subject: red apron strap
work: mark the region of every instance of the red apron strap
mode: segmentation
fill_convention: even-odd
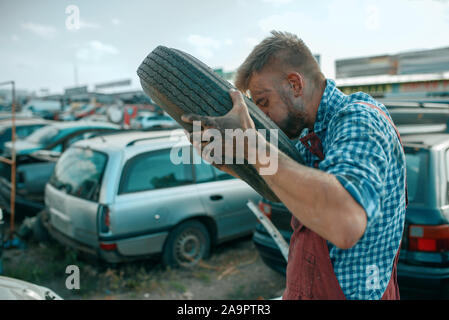
[[[314,162],[314,167],[318,169],[318,163],[323,160],[325,156],[324,155],[322,145],[320,138],[316,135],[316,133],[312,131],[313,132],[311,132],[305,136],[299,139],[301,142],[311,153],[319,158],[319,161]],[[310,140],[310,145],[309,143]]]
[[[393,127],[396,132],[397,135],[402,146],[402,141],[399,132],[396,127],[392,121],[383,110],[376,106],[372,104],[365,102],[361,101],[357,101],[356,103],[361,104],[363,104],[375,109],[379,111],[389,122]]]

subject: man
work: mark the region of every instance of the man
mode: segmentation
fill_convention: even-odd
[[[268,148],[278,156],[278,169],[275,174],[262,176],[278,197],[292,213],[292,226],[294,230],[290,243],[285,299],[399,299],[396,275],[396,264],[403,230],[406,201],[405,178],[405,158],[398,133],[385,107],[367,94],[360,92],[348,96],[342,93],[331,80],[326,80],[313,56],[304,43],[293,34],[272,31],[272,35],[256,46],[237,72],[236,85],[241,92],[248,93],[259,108],[278,125],[280,129],[292,139],[298,139],[296,146],[304,157],[307,166],[297,163],[260,137],[257,148]],[[189,114],[182,117],[185,122],[201,121],[204,129],[215,128],[223,132],[225,128],[253,129],[254,125],[240,92],[230,91],[235,107],[224,117],[207,117]],[[246,155],[256,152],[254,146],[246,145]],[[263,165],[256,159],[255,167],[259,170]],[[217,166],[232,174],[225,166]]]

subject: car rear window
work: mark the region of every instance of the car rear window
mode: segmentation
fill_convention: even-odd
[[[408,197],[409,203],[425,203],[427,199],[427,195],[426,190],[428,190],[429,176],[428,164],[429,154],[428,150],[424,149],[410,148],[405,148],[406,159],[407,173],[407,185]]]
[[[98,201],[100,186],[101,188],[101,182],[107,161],[107,156],[100,152],[78,147],[72,147],[62,154],[56,165],[52,176],[50,180],[50,184],[59,189],[64,189],[68,194],[85,199],[94,201]]]

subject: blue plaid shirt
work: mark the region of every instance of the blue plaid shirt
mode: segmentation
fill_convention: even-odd
[[[360,92],[349,95],[343,94],[336,86],[334,81],[327,79],[327,84],[319,106],[313,130],[321,140],[325,157],[319,164],[319,169],[335,176],[342,185],[365,210],[367,217],[367,226],[363,237],[351,248],[346,250],[340,249],[328,242],[330,256],[337,279],[347,299],[381,299],[391,277],[394,260],[400,244],[404,225],[405,209],[405,156],[399,140],[393,127],[380,111],[355,101],[363,101],[377,106],[389,116],[387,109],[367,94]],[[306,165],[313,167],[313,163],[318,159],[298,141],[296,146],[304,158]],[[307,128],[301,134],[301,138],[309,133]]]

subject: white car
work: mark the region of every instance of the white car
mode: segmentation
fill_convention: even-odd
[[[139,115],[131,121],[131,128],[134,129],[142,129],[142,130],[162,128],[174,128],[178,126],[177,122],[169,116],[165,115]]]
[[[27,282],[20,280],[4,276],[0,276],[0,300],[62,300],[62,298],[50,289]],[[4,220],[3,219],[3,212],[0,208],[0,236],[2,240],[4,238],[3,227]],[[2,263],[1,257],[2,253],[0,247],[0,268]],[[4,246],[3,244],[0,240],[0,245]]]
[[[40,286],[24,281],[8,277],[0,276],[0,300],[63,300],[61,297],[51,290],[45,287]]]

